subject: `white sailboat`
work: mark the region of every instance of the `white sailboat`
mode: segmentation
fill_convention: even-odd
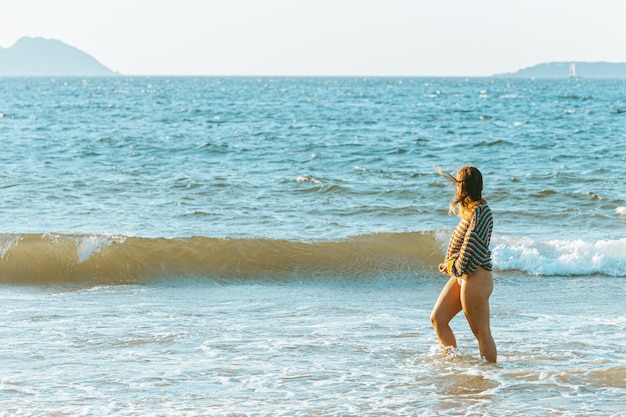
[[[576,67],[575,63],[571,63],[569,67],[569,77],[572,78],[576,78]]]

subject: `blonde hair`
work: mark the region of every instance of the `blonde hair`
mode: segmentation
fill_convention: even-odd
[[[456,185],[456,192],[455,197],[450,204],[449,212],[463,218],[469,217],[476,206],[487,201],[482,198],[483,180],[481,172],[473,166],[468,165],[461,167],[457,172],[455,177],[448,172],[438,169],[439,173]]]

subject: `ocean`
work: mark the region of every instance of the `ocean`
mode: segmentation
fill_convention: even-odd
[[[442,416],[626,416],[626,189],[626,80],[463,78],[266,77],[119,77],[105,78],[0,78],[0,282],[0,416]],[[492,243],[495,289],[491,299],[492,331],[500,353],[497,365],[479,359],[477,344],[462,314],[452,322],[460,348],[442,354],[428,318],[446,278],[436,270],[457,219],[447,213],[454,191],[435,167],[453,171],[467,163],[480,168],[495,222]]]

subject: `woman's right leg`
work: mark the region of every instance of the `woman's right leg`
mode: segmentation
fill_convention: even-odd
[[[490,323],[490,317],[489,298],[493,290],[493,278],[492,273],[479,267],[475,272],[468,277],[463,283],[460,294],[462,306],[469,324],[479,343],[480,355],[490,362],[496,362],[497,358],[497,351],[495,343],[491,334]]]
[[[435,330],[440,345],[444,347],[457,347],[456,339],[449,325],[450,321],[462,310],[461,297],[460,295],[461,289],[456,277],[451,277],[441,292],[431,314],[431,323]]]

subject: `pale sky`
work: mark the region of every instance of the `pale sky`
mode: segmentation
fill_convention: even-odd
[[[41,37],[60,40],[93,56],[109,68],[126,75],[360,75],[435,76],[484,76],[513,71],[543,62],[562,61],[593,61],[626,62],[626,0],[175,0],[0,0],[0,47],[9,48],[22,36]]]

